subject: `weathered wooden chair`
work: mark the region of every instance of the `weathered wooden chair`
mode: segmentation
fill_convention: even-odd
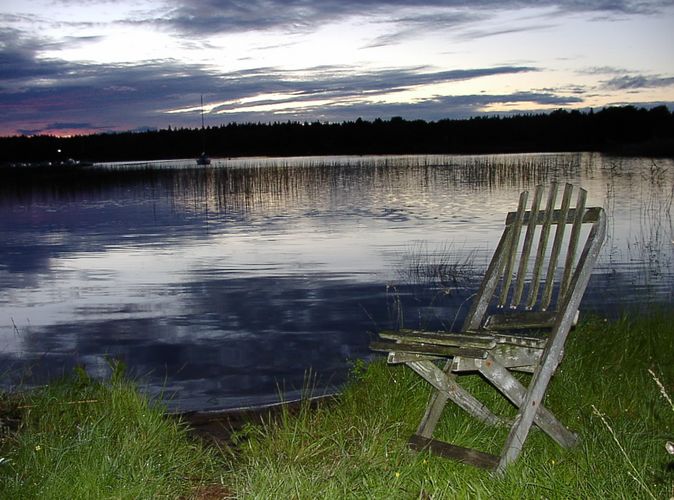
[[[529,211],[526,207],[528,192],[521,193],[517,210],[507,214],[505,229],[460,333],[407,330],[379,332],[379,340],[371,343],[371,349],[388,353],[388,363],[404,363],[431,384],[434,390],[416,434],[410,438],[409,446],[417,450],[428,449],[433,453],[501,473],[519,456],[533,422],[564,448],[577,443],[577,436],[566,428],[542,403],[549,381],[562,359],[565,341],[578,316],[578,308],[605,237],[606,217],[602,207],[585,208],[586,191],[580,188],[575,207],[571,206],[573,185],[565,185],[560,208],[555,208],[557,185],[552,184],[545,208],[540,207],[544,188],[537,186]],[[457,446],[433,439],[432,435],[448,399],[487,424],[511,426],[500,456]],[[511,421],[495,414],[457,383],[457,373],[478,372],[518,409],[516,416]],[[521,371],[533,373],[528,386],[524,386],[510,371]],[[445,359],[444,368],[435,363]],[[554,239],[549,236],[554,228]]]

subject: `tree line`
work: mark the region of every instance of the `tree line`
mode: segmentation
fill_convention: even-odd
[[[427,154],[570,151],[596,151],[624,154],[674,157],[674,115],[665,105],[650,109],[624,106],[605,108],[599,111],[556,110],[550,113],[503,116],[484,116],[467,119],[446,119],[437,121],[407,120],[400,118],[346,121],[341,123],[300,122],[252,123],[233,123],[201,129],[173,128],[142,132],[104,133],[63,138],[49,135],[0,137],[0,162],[20,162],[53,161],[57,153],[64,158],[97,161],[147,160],[196,157],[204,148],[211,157],[365,154]]]

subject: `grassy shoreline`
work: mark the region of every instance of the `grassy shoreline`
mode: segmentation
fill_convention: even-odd
[[[674,395],[674,312],[660,311],[608,322],[594,317],[581,323],[568,341],[566,356],[546,395],[546,404],[581,437],[581,444],[572,450],[563,450],[542,433],[534,430],[521,457],[502,479],[494,480],[486,472],[422,453],[413,455],[406,447],[406,441],[417,425],[429,392],[420,379],[403,367],[388,367],[381,359],[368,365],[355,363],[351,381],[335,401],[312,408],[308,403],[297,412],[283,411],[276,418],[244,425],[218,446],[208,446],[191,435],[186,425],[168,417],[161,406],[148,403],[119,371],[106,383],[93,382],[81,371],[44,389],[0,398],[0,419],[20,418],[20,427],[0,434],[0,497],[5,498],[226,498],[504,498],[669,498],[674,495],[674,462],[663,446],[674,437],[674,408],[664,395]],[[448,408],[438,428],[438,438],[493,452],[499,451],[505,432],[477,424],[454,408]],[[461,380],[487,395],[492,393],[478,377],[466,377]],[[490,403],[498,412],[513,412],[501,399]]]

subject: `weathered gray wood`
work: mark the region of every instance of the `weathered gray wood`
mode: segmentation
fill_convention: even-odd
[[[526,204],[528,196],[528,191],[524,191],[520,195],[516,217],[514,222],[507,230],[511,233],[508,251],[506,255],[505,268],[503,272],[502,288],[498,303],[499,307],[504,307],[510,290],[510,286],[512,279],[513,269],[516,258],[523,218],[526,210]]]
[[[539,329],[551,328],[554,324],[557,314],[553,311],[523,311],[521,312],[511,312],[499,314],[494,314],[487,317],[484,328],[491,331],[512,330]]]
[[[517,334],[518,335],[508,334],[495,334],[498,344],[508,344],[523,347],[537,348],[542,349],[546,347],[548,335],[547,334],[541,337],[526,336]]]
[[[419,343],[461,347],[468,347],[488,349],[494,347],[496,343],[493,336],[483,335],[474,335],[456,334],[449,332],[427,332],[416,330],[402,330],[398,331],[383,331],[379,333],[379,337],[383,339],[394,340],[409,343]]]
[[[518,371],[533,372],[542,357],[543,349],[534,347],[525,347],[508,344],[502,344],[490,351],[490,356],[494,357],[503,367],[510,369],[515,369]],[[482,362],[481,360],[476,360],[476,364]]]
[[[389,364],[399,364],[414,361],[430,360],[445,359],[441,356],[437,356],[422,354],[409,353],[405,352],[393,351],[388,353],[387,362]]]
[[[428,403],[423,417],[422,418],[418,427],[416,434],[427,438],[431,438],[444,409],[449,398],[448,394],[439,390],[434,390]],[[447,374],[448,378],[454,375]]]
[[[520,412],[509,434],[502,451],[501,458],[497,467],[497,472],[502,473],[508,465],[518,457],[537,411],[540,406],[549,382],[559,363],[563,354],[563,347],[574,320],[575,315],[583,295],[606,234],[606,224],[605,213],[601,211],[597,223],[592,226],[571,283],[571,292],[565,297],[560,305],[558,319],[543,355],[543,360],[535,370],[526,395],[520,406]]]
[[[525,283],[529,261],[529,257],[533,243],[537,218],[539,211],[540,202],[542,197],[543,186],[538,184],[534,193],[534,197],[530,211],[530,219],[528,223],[521,255],[520,258],[515,288],[510,305],[511,308],[516,308],[520,303]]]
[[[422,452],[427,450],[434,454],[488,470],[494,470],[498,463],[499,457],[494,455],[475,450],[454,445],[415,434],[410,438],[408,443],[410,447],[416,451]]]
[[[482,327],[483,320],[500,278],[500,274],[505,261],[505,252],[509,245],[512,233],[507,228],[503,233],[495,251],[494,255],[488,267],[482,282],[465,320],[462,329],[463,332],[470,331],[476,331]]]
[[[550,305],[554,283],[554,278],[558,260],[562,245],[566,224],[558,224],[556,230],[552,249],[545,280],[545,286],[540,306],[541,310],[546,310]],[[566,222],[569,209],[573,185],[566,183],[562,201],[562,206],[560,210],[560,219]]]
[[[466,411],[485,423],[494,426],[504,425],[505,421],[500,417],[494,414],[482,403],[463,388],[433,363],[428,361],[406,363],[407,365],[428,382],[436,389],[446,394],[453,402]]]
[[[533,308],[537,301],[540,284],[540,278],[545,256],[553,215],[557,192],[557,184],[552,182],[550,189],[546,206],[538,245],[538,249],[534,266],[532,279],[526,306],[529,310]]]
[[[528,335],[522,332],[529,330],[538,330],[544,332],[551,330],[554,326],[558,315],[556,311],[528,311],[521,313],[517,312],[498,315],[492,315],[494,319],[488,318],[486,324],[491,325],[489,329],[497,343],[505,342],[504,338],[512,338],[517,345],[536,345],[541,342],[545,342],[547,335],[539,336]],[[576,311],[574,318],[573,327],[577,324],[579,317],[579,311]],[[504,333],[512,330],[513,334]],[[534,341],[534,344],[530,344],[529,341]]]
[[[385,342],[374,341],[370,343],[369,348],[374,351],[387,352],[400,351],[409,353],[448,356],[459,356],[472,357],[482,359],[486,357],[487,351],[483,349],[453,347],[449,346],[415,343]]]
[[[543,347],[526,347],[509,344],[500,344],[490,351],[490,356],[497,360],[499,364],[505,368],[525,372],[532,373],[540,361],[543,351]],[[469,372],[475,372],[479,371],[483,360],[479,359],[458,357],[453,360],[452,373]]]
[[[585,205],[587,193],[585,189],[580,189],[576,206],[576,215],[574,219],[565,261],[563,277],[560,286],[560,296],[564,296],[566,294],[570,281],[577,250]]]
[[[566,217],[562,219],[562,208],[553,210],[551,225],[556,225],[563,223],[568,224],[572,223],[576,216],[576,208],[570,207],[566,213]],[[599,215],[598,215],[602,208],[600,207],[587,207],[584,213],[583,223],[593,223],[597,222]],[[506,226],[512,224],[517,216],[517,212],[509,212],[506,217]],[[537,218],[537,224],[543,224],[546,216],[546,211],[539,211]],[[530,219],[530,212],[525,212],[523,219],[523,225],[528,224]]]
[[[479,362],[480,372],[503,394],[517,407],[521,407],[527,392],[526,388],[504,367],[495,359],[491,357]],[[578,440],[577,436],[560,423],[553,414],[540,404],[537,411],[534,415],[534,423],[559,444],[564,447],[570,447],[575,445]]]
[[[479,362],[482,361],[472,358],[466,358],[458,357],[454,358],[451,370],[453,374],[454,373],[467,372],[477,372],[479,369]]]

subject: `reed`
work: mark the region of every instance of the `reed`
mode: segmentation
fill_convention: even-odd
[[[477,272],[475,264],[475,251],[465,254],[457,249],[450,243],[446,243],[438,248],[431,250],[426,242],[418,242],[411,245],[401,257],[397,269],[398,278],[402,283],[416,285],[427,288],[431,287],[439,288],[446,294],[467,285],[471,279],[475,279]]]

